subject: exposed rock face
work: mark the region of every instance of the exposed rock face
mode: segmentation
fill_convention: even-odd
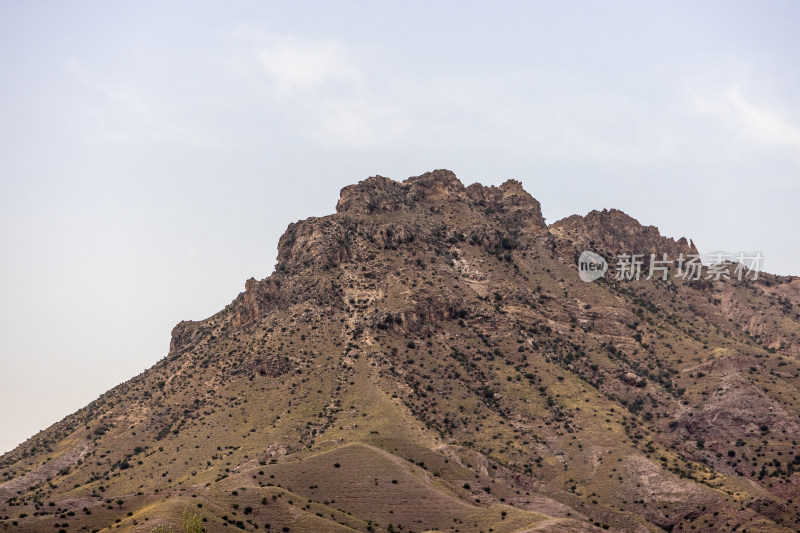
[[[411,207],[421,201],[466,200],[466,190],[463,184],[456,178],[455,174],[448,170],[436,170],[418,176],[409,178],[401,183],[381,176],[374,176],[355,184],[343,188],[337,206],[337,213],[368,214],[398,210]]]
[[[668,259],[674,260],[681,254],[697,254],[695,244],[683,237],[677,240],[662,236],[655,226],[643,226],[635,219],[621,211],[614,209],[604,211],[593,210],[585,216],[574,215],[558,221],[550,226],[551,233],[588,249],[594,248],[603,252],[649,254],[668,254]]]
[[[632,372],[625,372],[620,378],[623,382],[630,386],[640,387],[644,387],[646,383],[644,379]]]
[[[764,314],[763,310],[753,305],[750,294],[738,292],[734,283],[717,283],[715,289],[715,301],[721,315],[737,324],[750,335],[758,339],[770,348],[800,359],[800,338],[795,329],[775,320],[772,316]],[[769,298],[771,306],[776,308],[785,318],[800,320],[800,279],[772,275],[762,273],[758,282],[752,284],[754,288]]]
[[[280,284],[278,280],[267,279],[259,282],[252,278],[246,280],[244,293],[242,293],[234,304],[233,326],[238,327],[250,323],[262,316],[278,305],[281,299]]]
[[[471,199],[479,205],[486,209],[487,213],[494,213],[505,227],[516,230],[525,230],[535,233],[542,233],[548,230],[542,215],[540,203],[528,193],[524,189],[521,183],[515,180],[508,180],[499,187],[491,186],[487,187],[477,183],[469,186],[467,191]]]
[[[197,322],[189,321],[182,321],[172,329],[169,353],[172,354],[176,354],[182,351],[192,344],[193,344],[197,336]]]
[[[348,228],[345,221],[333,220],[310,219],[299,223],[291,224],[279,241],[278,252],[278,271],[288,270],[294,272],[301,269],[310,268],[318,270],[331,268],[349,260],[350,256]]]
[[[336,212],[360,215],[414,208],[419,202],[433,202],[445,205],[451,202],[459,202],[470,201],[485,210],[486,214],[498,220],[507,230],[534,233],[547,233],[547,228],[541,210],[540,203],[527,192],[518,180],[508,180],[500,186],[486,186],[476,183],[466,188],[450,170],[436,170],[399,182],[380,176],[371,177],[355,185],[348,186],[342,189]]]
[[[425,200],[434,201],[462,201],[466,199],[466,190],[464,186],[454,173],[448,170],[438,170],[426,173],[419,176],[409,178],[402,183],[408,187],[411,198],[415,201]]]
[[[231,322],[234,327],[240,327],[258,320],[284,306],[305,302],[326,308],[339,309],[343,307],[341,288],[334,282],[318,279],[298,281],[293,279],[274,275],[259,282],[252,278],[247,280],[244,291],[231,303],[232,315]]]
[[[373,176],[356,184],[347,186],[342,189],[336,209],[338,213],[369,214],[388,211],[394,211],[402,208],[406,203],[407,190],[403,185],[391,179],[380,176]]]

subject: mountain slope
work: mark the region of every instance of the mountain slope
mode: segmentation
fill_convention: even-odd
[[[149,532],[162,523],[179,529],[183,512],[204,517],[206,530],[377,531],[588,531],[603,528],[628,531],[794,531],[798,529],[797,483],[798,386],[799,280],[763,275],[759,280],[685,281],[579,281],[575,257],[588,247],[600,252],[692,253],[695,246],[684,239],[673,241],[617,211],[594,212],[546,226],[538,202],[512,180],[499,187],[463,186],[451,172],[439,170],[399,182],[376,176],[343,189],[335,214],[291,224],[280,241],[275,273],[262,281],[247,280],[244,291],[228,307],[206,320],[177,324],[167,358],[0,458],[0,529],[12,531],[93,531],[107,527]]]

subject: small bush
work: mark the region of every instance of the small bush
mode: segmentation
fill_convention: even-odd
[[[202,524],[203,524],[202,516],[198,514],[192,512],[187,509],[184,509],[183,514],[183,526],[185,533],[201,533],[205,532],[205,529]]]

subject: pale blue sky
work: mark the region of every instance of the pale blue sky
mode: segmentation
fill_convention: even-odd
[[[437,168],[450,168],[465,182],[496,184],[515,177],[541,202],[548,221],[597,208],[618,208],[672,236],[692,237],[701,250],[762,251],[768,271],[799,275],[800,125],[800,5],[796,2],[503,2],[378,3],[374,2],[1,2],[0,7],[0,348],[0,451],[6,450],[165,356],[172,326],[182,319],[202,319],[230,303],[251,275],[261,279],[273,271],[277,239],[290,221],[333,213],[340,187],[375,174],[401,179]]]

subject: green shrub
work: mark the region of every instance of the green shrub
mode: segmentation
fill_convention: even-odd
[[[192,512],[187,509],[184,509],[183,514],[183,526],[185,533],[203,533],[205,530],[203,523],[202,516],[198,514]]]

